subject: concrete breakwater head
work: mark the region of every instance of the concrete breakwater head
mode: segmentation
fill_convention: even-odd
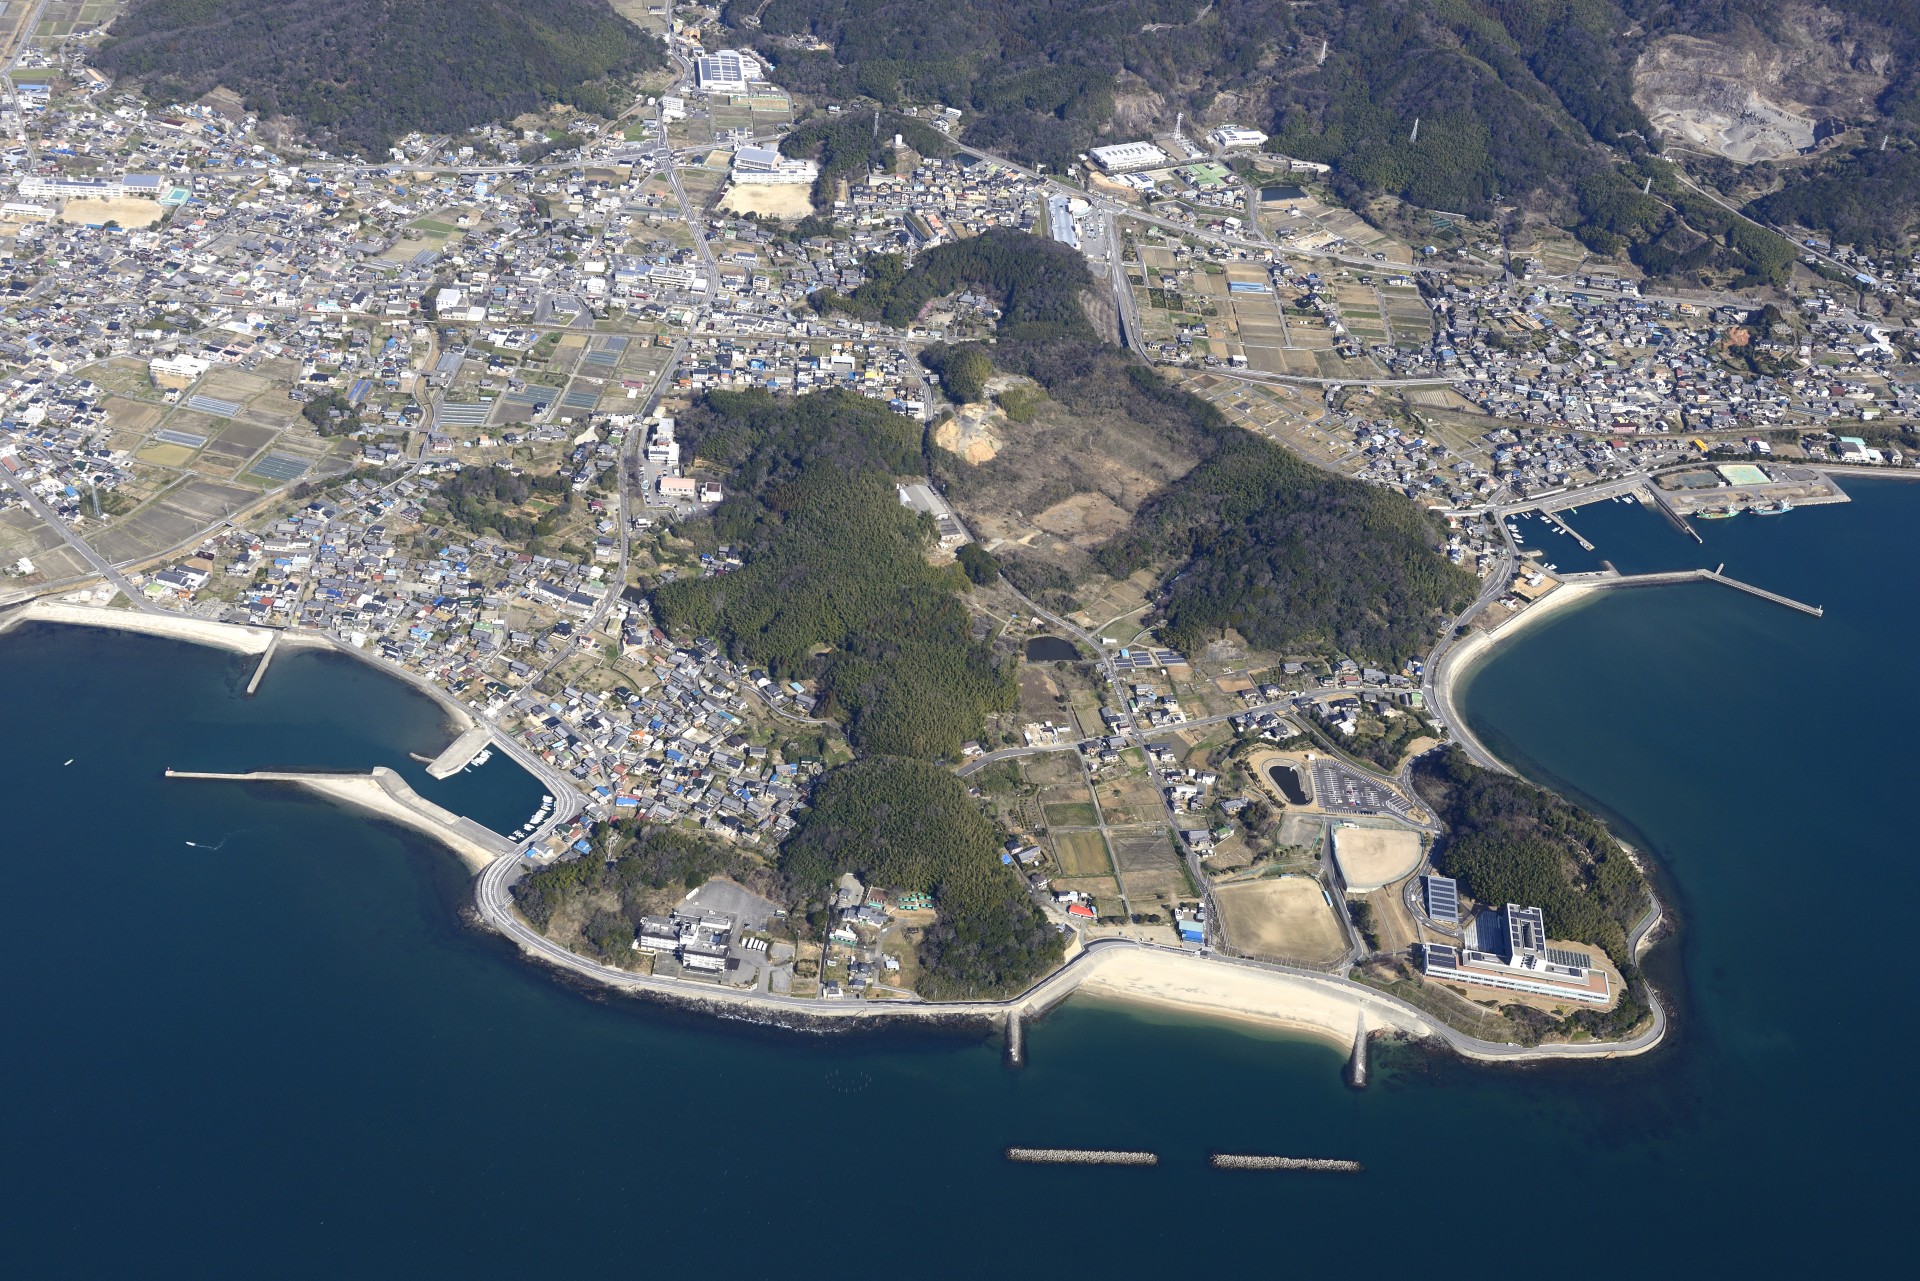
[[[330,798],[356,806],[430,836],[447,846],[474,872],[482,871],[514,848],[511,843],[472,820],[452,813],[415,793],[397,773],[381,765],[367,774],[270,771],[227,773],[165,769],[164,776],[170,779],[281,783],[297,785]]]
[[[1307,1158],[1238,1154],[1214,1154],[1209,1162],[1214,1168],[1234,1170],[1291,1170],[1324,1172],[1357,1173],[1364,1171],[1363,1165],[1358,1161],[1338,1159]]]
[[[1159,1155],[1149,1152],[1133,1151],[1072,1149],[1052,1149],[1008,1147],[1005,1154],[1007,1160],[1018,1163],[1118,1166],[1153,1166],[1159,1163]]]

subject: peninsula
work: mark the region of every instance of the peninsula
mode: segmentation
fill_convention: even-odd
[[[1577,807],[1519,781],[1461,724],[1454,687],[1502,639],[1602,591],[1703,579],[1817,618],[1823,610],[1710,568],[1627,576],[1577,530],[1589,503],[1633,503],[1699,546],[1701,521],[1758,521],[1845,499],[1849,474],[1916,475],[1915,274],[1903,216],[1839,217],[1834,174],[1884,166],[1849,140],[1755,178],[1684,170],[1630,94],[1600,109],[1520,57],[1457,68],[1553,117],[1552,156],[1502,130],[1463,148],[1452,114],[1408,101],[1407,143],[1388,158],[1352,149],[1373,46],[1347,18],[1303,46],[1283,5],[1192,17],[1149,121],[1114,116],[1113,89],[1040,13],[1010,61],[1067,96],[1041,112],[961,58],[934,75],[830,0],[779,0],[756,11],[567,0],[536,29],[496,4],[390,5],[371,44],[350,6],[136,3],[110,24],[18,15],[4,31],[8,290],[0,324],[16,332],[0,397],[0,623],[108,626],[236,651],[255,695],[301,646],[353,656],[437,699],[452,740],[420,775],[178,770],[179,785],[292,784],[371,811],[447,844],[475,874],[477,918],[541,962],[607,987],[778,1022],[975,1018],[1009,1029],[1076,990],[1285,1025],[1349,1045],[1384,1031],[1491,1058],[1636,1054],[1660,1042],[1666,1015],[1639,964],[1664,917],[1637,857]],[[548,799],[520,828],[493,833],[439,803],[435,786],[498,753],[537,780]],[[408,53],[440,47],[464,21],[488,24],[469,61],[418,93]],[[1237,23],[1265,72],[1234,70],[1218,29]],[[1084,33],[1116,65],[1138,66],[1136,36]],[[977,13],[897,17],[915,40]],[[262,30],[331,31],[293,58]],[[1453,41],[1408,35],[1407,56],[1454,58]]]

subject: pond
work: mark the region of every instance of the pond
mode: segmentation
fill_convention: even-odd
[[[1281,792],[1289,804],[1304,805],[1309,803],[1309,799],[1305,791],[1300,773],[1295,767],[1288,765],[1274,765],[1268,769],[1268,777]]]
[[[1030,662],[1075,661],[1081,656],[1074,644],[1061,638],[1049,636],[1038,636],[1030,639],[1026,644],[1025,657]]]

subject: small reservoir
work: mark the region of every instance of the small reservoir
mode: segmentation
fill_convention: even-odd
[[[1069,641],[1053,636],[1037,636],[1028,640],[1025,649],[1025,659],[1030,662],[1076,661],[1080,655],[1075,645]]]
[[[1289,804],[1300,805],[1308,804],[1309,800],[1299,770],[1292,765],[1273,765],[1268,770],[1268,777],[1280,791]]]

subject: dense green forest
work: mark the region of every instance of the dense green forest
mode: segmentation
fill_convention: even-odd
[[[1151,565],[1170,571],[1164,592],[1165,634],[1176,646],[1199,646],[1231,626],[1263,649],[1336,651],[1394,664],[1425,651],[1448,616],[1472,600],[1477,580],[1438,554],[1442,533],[1431,516],[1400,494],[1317,470],[1278,445],[1229,424],[1212,405],[1168,385],[1137,360],[1095,337],[1078,300],[1093,281],[1080,256],[1054,242],[1012,231],[999,230],[927,251],[908,269],[891,257],[870,260],[871,279],[847,298],[822,297],[817,304],[904,324],[930,300],[965,286],[1000,298],[1003,312],[992,363],[1040,382],[1051,397],[1081,414],[1125,415],[1199,455],[1200,464],[1149,502],[1098,557],[1103,568],[1119,577]],[[1030,587],[1016,558],[1001,565],[1019,586]],[[955,497],[965,503],[967,478],[950,471]],[[944,369],[951,353],[934,356]]]
[[[962,742],[981,733],[986,712],[1012,706],[1012,678],[995,663],[988,645],[975,641],[961,596],[967,583],[960,569],[929,564],[933,523],[899,503],[893,478],[921,471],[919,426],[860,395],[837,391],[780,400],[758,391],[709,394],[680,423],[688,448],[705,462],[732,469],[731,496],[714,512],[714,533],[739,552],[745,567],[730,574],[681,580],[656,587],[652,602],[661,621],[680,636],[719,636],[739,662],[764,665],[777,677],[818,676],[822,714],[845,716],[848,737],[862,753],[956,758]]]
[[[493,532],[514,543],[545,536],[556,530],[572,498],[567,484],[557,473],[531,477],[504,466],[469,466],[463,467],[441,485],[437,497],[446,504],[450,517],[474,533]],[[538,519],[509,510],[526,504],[536,492],[556,500],[554,509]]]
[[[1651,890],[1642,874],[1598,819],[1551,793],[1511,775],[1476,767],[1456,746],[1420,758],[1413,773],[1416,790],[1446,826],[1448,833],[1436,849],[1437,864],[1479,904],[1497,907],[1510,903],[1541,907],[1552,937],[1591,943],[1605,951],[1628,985],[1612,1012],[1581,1010],[1569,1016],[1569,1025],[1601,1037],[1624,1035],[1648,1014],[1647,993],[1627,940],[1651,903]]]
[[[840,874],[850,871],[869,882],[893,889],[931,893],[939,919],[922,940],[920,959],[925,970],[918,991],[929,998],[1006,995],[1020,990],[1062,959],[1063,939],[1035,907],[1018,872],[1000,862],[1003,833],[968,794],[967,785],[945,769],[906,759],[882,757],[845,765],[823,776],[798,830],[781,849],[780,868],[796,900],[820,897]]]
[[[1550,186],[1588,164],[1591,140],[1632,141],[1647,123],[1631,101],[1623,14],[1607,0],[1483,0],[1364,0],[1350,4],[1300,7],[1281,0],[1122,0],[1103,4],[973,0],[932,7],[899,0],[739,0],[728,17],[757,13],[759,46],[777,63],[776,80],[802,91],[846,98],[939,100],[967,111],[963,140],[1060,168],[1104,136],[1116,108],[1147,106],[1152,124],[1167,128],[1176,112],[1203,113],[1228,96],[1242,120],[1277,135],[1292,154],[1329,161],[1355,187],[1394,192],[1435,208],[1484,209],[1497,191],[1515,195]],[[826,41],[831,54],[792,51],[783,38],[804,34]],[[1409,141],[1416,117],[1424,121],[1419,142]]]
[[[1888,251],[1907,243],[1920,227],[1920,153],[1903,149],[1886,151],[1871,148],[1829,159],[1809,174],[1792,181],[1783,189],[1748,206],[1756,216],[1777,225],[1796,225],[1823,232],[1835,242]]]
[[[1479,903],[1497,906],[1510,902],[1543,908],[1552,936],[1594,943],[1624,969],[1632,964],[1626,937],[1647,909],[1651,897],[1645,879],[1599,820],[1547,791],[1514,776],[1474,766],[1457,747],[1422,757],[1415,769],[1415,787],[1449,829],[1437,852],[1439,863]]]
[[[644,825],[634,828],[602,824],[596,830],[594,851],[529,873],[515,882],[511,890],[515,905],[534,926],[545,933],[557,912],[586,897],[609,896],[614,904],[599,906],[583,924],[582,936],[608,960],[626,957],[641,915],[661,911],[686,892],[716,876],[742,876],[751,870],[743,856],[730,846],[689,828]]]
[[[661,43],[614,13],[605,0],[545,0],[533,9],[507,0],[139,0],[112,25],[94,60],[104,71],[143,80],[151,97],[164,101],[191,99],[221,84],[244,95],[248,108],[264,116],[286,114],[337,147],[381,155],[394,137],[410,131],[450,132],[564,101],[604,116],[614,105],[606,79],[663,62]]]
[[[1631,67],[1649,41],[1670,34],[1729,35],[1758,44],[1776,36],[1783,22],[1778,6],[1759,0],[1375,0],[1303,7],[1284,0],[1119,0],[1100,4],[1034,0],[959,0],[936,7],[895,0],[734,0],[726,16],[775,63],[775,80],[803,92],[839,99],[939,101],[965,110],[962,141],[1061,169],[1092,144],[1170,127],[1177,111],[1194,120],[1229,116],[1272,133],[1274,150],[1332,165],[1334,190],[1353,204],[1383,192],[1432,208],[1484,216],[1511,200],[1550,211],[1570,226],[1577,224],[1576,183],[1659,149],[1650,125],[1632,98]],[[1892,49],[1891,84],[1878,104],[1897,129],[1920,127],[1920,0],[1833,0],[1855,31]],[[1920,189],[1906,181],[1891,189],[1906,217],[1920,209]],[[1830,186],[1792,197],[1803,205],[1841,203]],[[801,35],[821,39],[832,52],[795,51],[787,41]]]
[[[1258,648],[1276,652],[1338,652],[1392,665],[1425,653],[1449,617],[1467,605],[1477,592],[1477,579],[1437,553],[1443,534],[1432,516],[1398,493],[1319,470],[1264,438],[1221,424],[1212,456],[1141,510],[1131,528],[1102,551],[1102,566],[1118,577],[1171,556],[1183,567],[1165,589],[1163,635],[1178,647],[1193,649],[1232,627]]]

